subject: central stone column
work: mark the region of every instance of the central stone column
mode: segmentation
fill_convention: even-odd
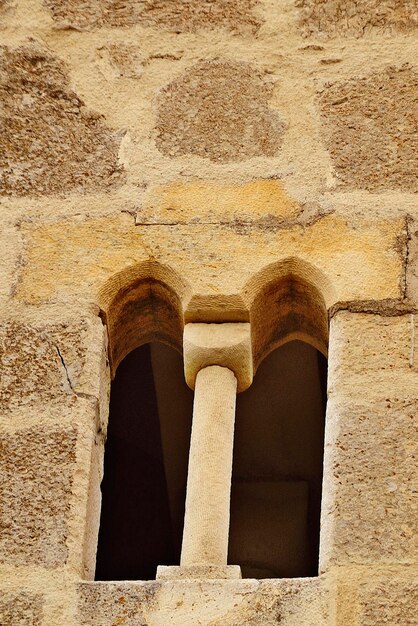
[[[227,566],[231,478],[237,380],[233,372],[228,368],[217,366],[209,366],[200,370],[196,378],[194,407],[189,462],[187,492],[181,562],[182,567],[200,565]]]
[[[185,326],[184,337],[184,357],[186,382],[195,392],[189,462],[185,516],[180,567],[159,566],[156,578],[241,578],[240,566],[227,565],[233,447],[236,393],[245,389],[251,384],[253,374],[249,323],[204,324],[192,323]]]

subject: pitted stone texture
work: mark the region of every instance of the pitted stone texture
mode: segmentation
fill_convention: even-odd
[[[34,44],[13,49],[0,47],[0,91],[2,132],[0,136],[0,194],[20,196],[30,194],[54,194],[68,192],[87,192],[99,189],[106,190],[120,183],[123,177],[117,158],[120,139],[104,125],[103,116],[87,109],[82,100],[69,87],[67,71],[63,63]]]
[[[323,499],[322,519],[323,537],[322,556],[323,566],[332,563],[408,563],[414,561],[414,538],[418,530],[414,491],[416,476],[414,457],[414,439],[417,426],[418,400],[414,398],[400,398],[392,395],[389,390],[386,396],[379,401],[346,399],[340,402],[332,397],[328,400],[327,418],[332,437],[326,441],[325,484],[325,495]],[[366,399],[368,388],[365,384],[361,391]]]
[[[418,331],[418,318],[408,314],[395,317],[388,317],[363,313],[351,313],[342,311],[335,315],[331,322],[330,346],[328,372],[328,390],[330,395],[347,396],[353,397],[353,390],[361,390],[362,386],[367,385],[367,395],[370,400],[381,399],[387,393],[394,394],[401,398],[410,394],[418,384],[418,365],[413,344]]]
[[[78,586],[78,616],[80,626],[113,626],[117,624],[159,626],[169,624],[173,626],[268,626],[289,626],[329,626],[329,597],[325,581],[318,578],[304,579],[263,581],[249,580],[231,580],[163,581],[159,583],[85,583]]]
[[[45,4],[49,7],[55,20],[61,24],[68,24],[74,27],[83,28],[91,28],[104,26],[119,27],[139,23],[145,26],[161,28],[173,32],[194,32],[205,29],[223,28],[238,34],[254,34],[260,26],[260,21],[253,11],[254,7],[258,4],[258,0],[117,0],[45,0]]]
[[[207,158],[216,162],[240,161],[257,156],[275,156],[280,150],[284,128],[284,124],[276,111],[269,107],[269,101],[272,95],[273,87],[261,71],[245,63],[218,60],[200,62],[164,88],[159,97],[159,109],[157,125],[157,146],[165,154],[172,157],[191,155]]]
[[[369,33],[406,32],[413,30],[418,24],[418,13],[416,0],[295,0],[295,4],[300,10],[300,25],[305,36],[314,36],[323,35],[331,37],[340,36],[348,36],[361,37]]]
[[[126,626],[137,626],[150,623],[147,617],[150,608],[155,605],[155,599],[161,584],[156,582],[144,583],[117,583],[97,582],[95,583],[83,583],[78,586],[78,625],[83,626],[113,626],[120,623]]]
[[[17,593],[11,592],[4,592],[0,590],[0,624],[3,626],[37,626],[41,624],[42,620],[42,611],[43,601],[42,596],[22,591]]]
[[[401,68],[390,67],[381,72],[361,78],[354,78],[345,82],[336,82],[324,88],[319,99],[322,118],[322,131],[333,162],[339,184],[348,189],[362,188],[371,191],[394,189],[413,192],[418,190],[417,165],[418,143],[417,122],[415,110],[415,97],[418,80],[418,73],[409,67],[405,66]]]
[[[70,508],[70,498],[73,479],[72,472],[75,460],[76,433],[74,429],[39,429],[18,430],[15,434],[2,433],[0,447],[0,524],[2,531],[0,538],[0,562],[16,565],[26,565],[31,564],[51,568],[59,567],[66,562],[67,554],[66,538],[68,533],[67,524]]]
[[[397,580],[392,577],[360,586],[359,595],[360,612],[358,623],[359,626],[416,626],[417,622],[418,592],[418,578],[407,580]]]
[[[416,435],[418,407],[417,393],[418,375],[409,365],[410,343],[410,316],[391,318],[362,314],[339,313],[331,322],[330,346],[324,468],[324,482],[322,508],[321,571],[333,564],[355,563],[372,564],[412,563],[417,555],[415,538],[418,528],[414,491],[415,475]]]
[[[86,347],[84,343],[87,332],[87,323],[82,319],[78,326],[71,326],[67,323],[36,326],[15,321],[9,321],[0,325],[0,410],[4,413],[17,409],[30,409],[35,403],[47,403],[50,408],[52,403],[67,408],[74,404],[77,397],[74,389],[79,379],[86,357]]]

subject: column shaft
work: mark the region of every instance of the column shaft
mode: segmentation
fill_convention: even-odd
[[[226,566],[227,560],[230,508],[230,497],[237,379],[230,369],[216,365],[206,367],[200,370],[196,378],[193,418],[189,460],[186,504],[181,561],[181,566],[204,565]]]

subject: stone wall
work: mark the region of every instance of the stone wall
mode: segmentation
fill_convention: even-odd
[[[2,215],[0,238],[0,625],[68,626],[125,624],[172,625],[411,626],[416,618],[417,532],[413,495],[418,375],[418,288],[417,123],[414,102],[418,73],[414,48],[417,8],[415,0],[182,0],[3,0],[0,4],[0,200]],[[134,346],[136,330],[146,326],[151,336],[163,325],[172,344],[180,341],[183,321],[246,321],[269,314],[258,296],[288,274],[310,282],[322,295],[330,317],[328,401],[319,578],[267,581],[178,581],[93,583],[100,503],[99,494],[107,420],[110,368]],[[150,307],[138,317],[134,302],[146,289]]]

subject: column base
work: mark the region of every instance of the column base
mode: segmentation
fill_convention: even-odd
[[[191,566],[158,566],[156,578],[158,580],[189,579],[241,579],[241,568],[237,565],[218,566],[212,565],[193,565]]]

